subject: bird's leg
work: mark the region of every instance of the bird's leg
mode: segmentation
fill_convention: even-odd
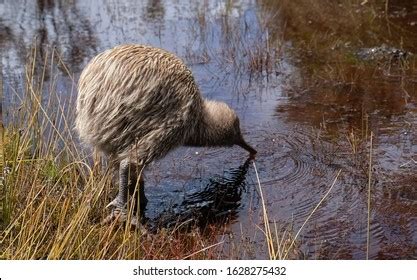
[[[128,159],[125,159],[120,162],[119,167],[119,191],[115,199],[106,206],[109,207],[111,206],[114,207],[114,212],[120,212],[125,214],[126,212],[126,207],[128,198],[128,194],[129,172],[129,167],[130,163]]]
[[[113,208],[112,212],[106,219],[103,223],[107,223],[117,218],[121,221],[125,221],[127,218],[128,209],[127,208],[127,204],[129,197],[135,194],[134,200],[132,200],[134,213],[139,209],[139,213],[142,219],[144,216],[144,211],[146,207],[147,201],[144,191],[144,182],[142,174],[142,168],[133,163],[128,160],[122,160],[119,165],[119,191],[115,199],[106,206],[108,207],[112,206]],[[136,224],[134,218],[131,222],[132,224]],[[137,180],[139,176],[139,182]]]
[[[145,209],[148,201],[145,195],[144,186],[145,188],[143,176],[140,169],[135,167],[135,171],[137,171],[133,174],[135,175],[134,179],[131,180],[129,184],[129,194],[135,194],[134,199],[132,202],[134,205],[134,212],[138,212],[139,209],[139,214],[142,218],[144,215]],[[139,177],[139,181],[137,181],[138,175]]]

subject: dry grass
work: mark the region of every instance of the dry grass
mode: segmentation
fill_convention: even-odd
[[[366,254],[366,259],[369,259],[370,243],[370,238],[371,238],[370,234],[371,214],[371,196],[372,176],[372,163],[373,143],[373,134],[371,131],[370,139],[369,156],[368,177],[368,189],[367,196],[368,194],[367,205],[367,233]]]
[[[311,211],[295,234],[294,235],[292,229],[286,229],[282,232],[278,231],[276,222],[274,220],[274,231],[271,230],[270,221],[268,217],[268,211],[263,193],[255,161],[253,164],[256,176],[261,200],[263,221],[264,226],[261,230],[265,237],[268,249],[269,257],[272,260],[284,260],[290,258],[296,258],[298,259],[302,257],[302,253],[299,248],[300,246],[298,238],[305,226],[313,215],[326,199],[336,184],[341,173],[341,170],[338,171],[333,182],[328,190],[313,209]]]

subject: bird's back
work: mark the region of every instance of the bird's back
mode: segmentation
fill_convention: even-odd
[[[145,146],[152,150],[152,146],[149,142],[155,143],[163,139],[167,147],[181,145],[188,133],[192,133],[195,122],[200,116],[202,103],[202,99],[191,72],[179,58],[169,52],[156,48],[140,45],[122,45],[99,54],[87,65],[80,76],[77,106],[76,128],[82,140],[98,148],[106,153],[118,155],[125,153],[135,144]],[[162,155],[167,151],[151,151],[154,158]]]

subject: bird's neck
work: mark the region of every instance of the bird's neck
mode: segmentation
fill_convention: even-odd
[[[185,143],[186,146],[218,146],[227,145],[227,121],[223,118],[221,113],[219,110],[217,102],[208,100],[204,100],[202,104],[202,111],[199,118],[196,122],[194,131],[190,134]]]

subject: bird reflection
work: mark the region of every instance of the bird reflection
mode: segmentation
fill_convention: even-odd
[[[155,230],[161,228],[167,228],[176,226],[180,224],[192,226],[204,227],[211,224],[218,224],[237,219],[241,203],[242,195],[246,188],[246,176],[251,160],[249,157],[240,167],[228,170],[222,177],[216,178],[211,178],[203,189],[190,194],[186,194],[182,203],[174,206],[170,209],[165,211],[153,220],[148,220],[147,223],[151,229]]]

